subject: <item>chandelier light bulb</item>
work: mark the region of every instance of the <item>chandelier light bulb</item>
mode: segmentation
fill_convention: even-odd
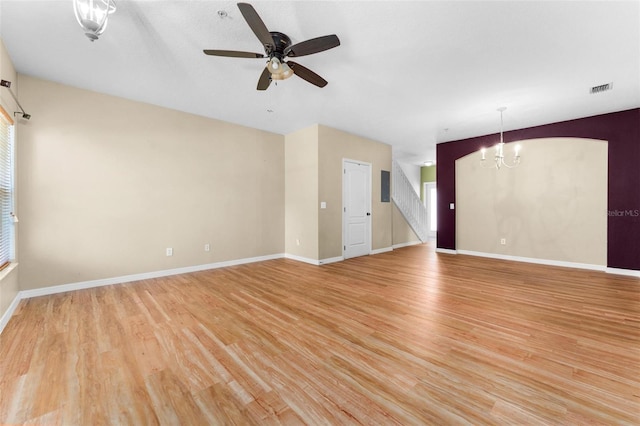
[[[520,152],[521,146],[518,144],[514,146],[514,158],[508,161],[505,158],[504,152],[503,123],[503,113],[506,108],[502,107],[496,111],[499,111],[501,116],[500,138],[499,142],[495,146],[494,162],[487,164],[486,161],[486,150],[484,147],[480,149],[481,155],[481,164],[486,168],[494,168],[499,170],[503,166],[507,168],[516,168],[520,163]]]

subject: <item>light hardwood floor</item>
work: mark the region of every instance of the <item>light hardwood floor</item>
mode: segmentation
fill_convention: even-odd
[[[421,245],[318,267],[284,259],[23,300],[0,337],[0,423],[84,425],[113,424],[439,424],[640,424],[640,279],[595,272],[434,253],[433,247]]]

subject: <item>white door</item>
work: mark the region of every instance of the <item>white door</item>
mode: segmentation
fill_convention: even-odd
[[[347,160],[343,160],[343,255],[344,259],[370,254],[371,248],[371,168],[370,164]]]

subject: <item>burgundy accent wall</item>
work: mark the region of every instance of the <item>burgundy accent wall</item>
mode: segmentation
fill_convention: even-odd
[[[504,142],[511,142],[519,140],[554,137],[574,137],[596,139],[608,141],[608,211],[601,214],[608,214],[607,246],[607,266],[613,268],[640,270],[640,108],[512,131],[504,132]],[[438,200],[437,213],[438,221],[437,248],[456,250],[455,210],[449,210],[449,203],[455,202],[455,160],[484,147],[493,146],[499,137],[499,133],[439,144],[436,148],[437,154],[437,184]]]

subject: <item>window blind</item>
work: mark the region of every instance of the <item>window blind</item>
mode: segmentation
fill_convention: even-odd
[[[11,259],[11,251],[13,224],[12,212],[13,190],[13,181],[12,158],[13,139],[14,123],[10,115],[0,106],[0,269],[6,267]]]

